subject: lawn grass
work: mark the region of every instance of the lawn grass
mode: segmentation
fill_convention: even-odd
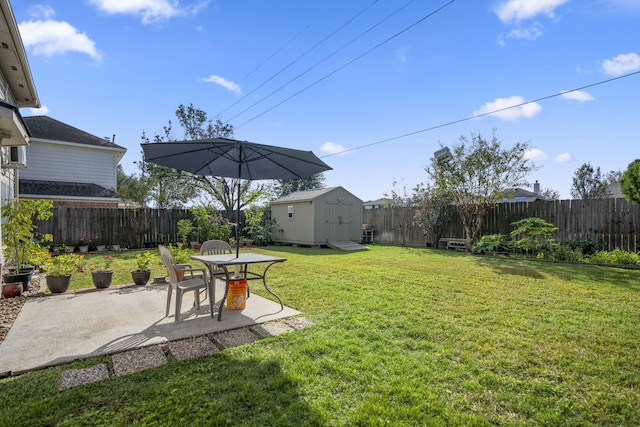
[[[502,259],[426,249],[373,246],[369,251],[348,253],[322,249],[272,247],[255,251],[281,255],[289,260],[270,269],[270,285],[283,299],[284,303],[301,311],[315,326],[191,361],[172,361],[160,368],[58,392],[61,371],[98,363],[107,359],[92,359],[0,380],[0,425],[357,425],[640,425],[640,271],[590,265]],[[258,285],[251,290],[263,294]]]

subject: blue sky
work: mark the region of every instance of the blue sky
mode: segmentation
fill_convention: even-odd
[[[604,171],[623,170],[640,155],[640,73],[640,55],[640,0],[405,0],[335,0],[313,1],[285,0],[138,0],[34,1],[12,1],[42,106],[41,110],[22,110],[23,115],[44,114],[101,137],[116,135],[114,142],[129,149],[121,163],[129,174],[138,171],[133,162],[141,159],[140,146],[142,132],[153,137],[172,119],[175,139],[183,138],[174,114],[179,104],[191,104],[235,126],[235,138],[313,151],[335,169],[325,173],[327,187],[340,185],[365,201],[379,198],[393,190],[394,179],[409,190],[428,179],[424,169],[436,150],[474,132],[489,138],[495,128],[505,148],[519,141],[528,141],[535,149],[528,154],[541,168],[529,177],[569,198],[573,172],[586,161]],[[521,103],[528,104],[489,115],[483,114]]]

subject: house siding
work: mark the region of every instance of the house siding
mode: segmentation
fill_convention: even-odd
[[[87,183],[94,183],[105,188],[116,188],[116,173],[118,161],[118,153],[114,151],[108,151],[64,144],[45,143],[32,140],[31,145],[27,147],[28,167],[21,171],[21,178],[34,180],[69,181]]]

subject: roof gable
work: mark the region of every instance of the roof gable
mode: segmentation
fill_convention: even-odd
[[[107,139],[98,137],[89,133],[59,121],[46,116],[31,116],[23,118],[31,134],[32,138],[75,143],[80,144],[97,147],[105,147],[125,150],[125,148],[115,144]]]
[[[309,190],[299,191],[294,192],[281,198],[275,200],[270,203],[283,203],[300,202],[309,201],[315,199],[328,193],[332,192],[336,190],[341,190],[349,194],[358,200],[361,200],[340,186],[336,186],[338,187],[322,188]]]

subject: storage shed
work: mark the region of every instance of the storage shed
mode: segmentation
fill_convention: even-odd
[[[282,231],[279,236],[279,242],[314,246],[319,245],[326,245],[330,242],[362,242],[363,201],[341,187],[326,188],[295,192],[271,202],[272,217]]]

